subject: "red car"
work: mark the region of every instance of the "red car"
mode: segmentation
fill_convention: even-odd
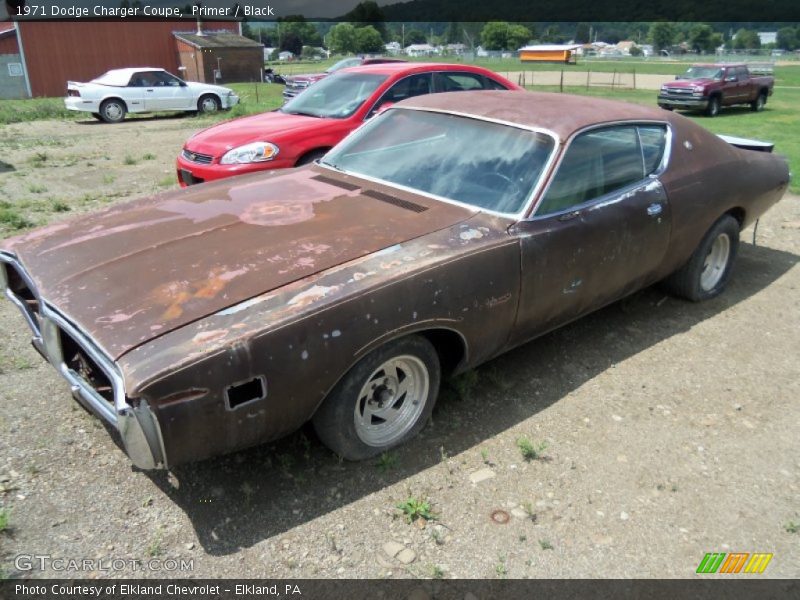
[[[178,181],[184,186],[256,171],[300,166],[315,160],[377,112],[402,99],[432,93],[466,90],[523,90],[519,86],[486,69],[468,65],[424,63],[385,63],[342,70],[322,80],[275,111],[232,120],[211,127],[196,134],[187,141],[177,159]]]

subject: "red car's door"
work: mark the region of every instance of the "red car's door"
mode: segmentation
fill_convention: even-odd
[[[522,270],[521,295],[517,321],[511,342],[517,343],[544,332],[614,300],[649,283],[665,255],[670,237],[670,209],[664,189],[654,174],[662,167],[668,132],[665,125],[628,125],[594,129],[575,138],[568,147],[555,174],[531,218],[515,225],[511,232],[520,238]]]

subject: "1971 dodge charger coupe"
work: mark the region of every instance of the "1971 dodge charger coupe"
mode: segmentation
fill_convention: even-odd
[[[423,427],[433,409],[442,376],[463,370],[662,279],[674,292],[695,302],[720,294],[731,276],[740,232],[782,197],[790,178],[785,160],[746,140],[723,141],[682,116],[655,108],[556,94],[483,91],[420,96],[396,104],[347,137],[316,164],[297,169],[255,174],[125,203],[87,217],[52,225],[1,243],[2,286],[33,329],[33,344],[69,383],[76,399],[118,430],[127,453],[138,467],[174,466],[286,436],[311,418],[321,440],[346,459],[364,459],[410,439]]]
[[[68,81],[65,105],[68,110],[90,112],[96,119],[111,123],[121,122],[127,113],[139,113],[169,111],[197,111],[205,113],[231,108],[240,100],[231,89],[220,86],[196,82],[186,82],[162,69],[138,67],[112,70],[87,83]]]

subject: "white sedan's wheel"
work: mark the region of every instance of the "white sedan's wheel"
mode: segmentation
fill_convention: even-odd
[[[125,104],[122,100],[116,99],[108,99],[103,102],[100,107],[100,116],[102,120],[108,123],[120,123],[124,118],[127,111]]]
[[[199,112],[204,113],[212,113],[216,112],[220,110],[221,106],[219,99],[215,96],[208,94],[201,97],[198,101],[198,108]]]

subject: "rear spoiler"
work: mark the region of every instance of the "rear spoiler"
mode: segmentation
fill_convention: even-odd
[[[773,151],[774,143],[770,142],[743,138],[719,134],[718,137],[724,141],[738,148],[755,151],[766,152],[768,153]]]

